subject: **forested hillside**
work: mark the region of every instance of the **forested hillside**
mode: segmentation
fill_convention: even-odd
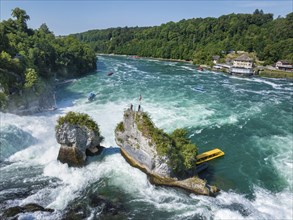
[[[3,109],[8,102],[10,96],[27,94],[39,96],[55,78],[67,78],[81,75],[96,69],[96,56],[93,50],[85,44],[80,42],[75,38],[71,36],[65,37],[55,37],[54,35],[44,23],[36,30],[31,29],[27,26],[27,22],[30,18],[25,11],[19,8],[15,8],[11,14],[14,19],[10,19],[0,22],[0,109]]]
[[[252,14],[234,14],[224,15],[218,18],[200,18],[184,20],[177,22],[171,22],[153,27],[113,28],[102,30],[93,30],[73,35],[79,40],[89,43],[94,50],[99,53],[130,54],[147,57],[155,57],[159,58],[192,60],[196,63],[207,63],[211,61],[212,55],[219,55],[224,56],[224,52],[232,50],[237,50],[251,52],[255,52],[260,60],[264,60],[268,64],[273,63],[280,59],[286,59],[292,62],[293,58],[292,47],[293,49],[293,13],[288,14],[285,18],[281,18],[273,19],[273,14],[266,14],[261,10],[257,10]]]

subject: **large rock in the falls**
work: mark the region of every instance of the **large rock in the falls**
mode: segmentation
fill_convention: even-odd
[[[177,134],[175,131],[170,135],[155,127],[147,114],[143,112],[139,112],[129,109],[124,112],[124,117],[123,121],[117,125],[115,132],[115,137],[116,143],[120,146],[122,156],[133,166],[140,169],[148,175],[151,183],[158,185],[162,185],[182,188],[193,193],[203,195],[214,195],[219,191],[216,187],[207,185],[206,181],[203,180],[198,177],[195,172],[196,164],[195,160],[197,151],[196,147],[187,139],[180,134],[183,130],[179,128]]]
[[[87,114],[77,113],[73,112],[69,112],[67,115],[58,119],[58,124],[56,127],[56,136],[57,142],[61,145],[57,159],[63,163],[66,163],[71,166],[81,166],[85,164],[86,159],[87,155],[94,155],[100,153],[102,148],[104,148],[99,145],[104,138],[100,134],[98,126]]]

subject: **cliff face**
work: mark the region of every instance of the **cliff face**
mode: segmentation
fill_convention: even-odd
[[[138,119],[142,112],[135,112],[128,109],[124,114],[123,129],[120,131],[116,129],[115,134],[116,139],[116,143],[121,147],[123,151],[131,156],[133,160],[137,161],[137,163],[142,164],[148,173],[153,173],[161,176],[166,177],[174,176],[172,169],[168,166],[169,158],[165,156],[159,157],[156,148],[151,139],[144,136],[139,130],[136,123],[135,119],[136,115]]]
[[[115,134],[116,142],[121,148],[121,155],[133,166],[140,169],[148,175],[151,183],[158,185],[172,186],[182,188],[193,193],[203,195],[213,195],[219,191],[216,187],[207,185],[205,181],[195,176],[190,176],[184,179],[180,179],[178,178],[170,165],[170,158],[166,155],[159,154],[156,146],[155,141],[143,134],[140,130],[142,129],[139,124],[139,120],[142,120],[143,112],[137,112],[129,109],[124,112],[124,120],[116,127]]]
[[[51,85],[45,85],[43,91],[39,93],[34,92],[33,90],[23,91],[20,93],[16,93],[9,96],[8,99],[7,108],[3,109],[4,112],[9,112],[14,114],[23,115],[28,115],[45,111],[52,109],[55,105],[54,93],[53,86]]]
[[[81,126],[76,124],[63,123],[56,131],[56,136],[57,142],[61,145],[57,159],[63,163],[67,163],[70,166],[81,166],[85,164],[87,156],[91,156],[100,153],[103,148],[99,145],[102,140],[101,136],[97,135],[94,131],[85,126]]]

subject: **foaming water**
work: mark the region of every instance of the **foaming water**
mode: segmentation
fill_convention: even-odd
[[[54,213],[30,213],[21,215],[20,219],[61,219],[66,209],[78,201],[84,201],[89,192],[105,195],[109,198],[124,204],[128,218],[139,219],[286,219],[292,218],[293,177],[292,172],[292,122],[292,82],[277,80],[254,78],[249,79],[237,78],[207,71],[199,73],[189,64],[142,59],[130,59],[126,57],[99,56],[97,73],[76,80],[71,84],[59,89],[57,100],[58,110],[54,112],[22,117],[1,113],[1,129],[13,124],[36,140],[28,143],[0,164],[1,180],[0,209],[33,202],[54,209]],[[223,189],[221,194],[215,198],[193,195],[178,189],[154,186],[149,183],[146,175],[139,170],[132,167],[121,156],[114,139],[114,128],[122,120],[123,112],[131,103],[137,108],[140,102],[144,111],[148,111],[156,125],[168,132],[180,127],[186,128],[192,141],[196,143],[201,152],[217,147],[224,149],[225,157],[210,162],[209,170],[200,176]],[[106,141],[101,144],[107,147],[103,154],[89,159],[87,166],[80,168],[73,168],[61,163],[56,160],[59,148],[55,138],[55,127],[57,118],[69,111],[86,112],[97,122]],[[87,94],[92,91],[98,94],[93,102],[87,102]],[[91,220],[99,212],[97,208],[91,208]],[[193,88],[202,88],[205,92],[199,93]],[[108,76],[107,72],[113,72],[113,76]],[[142,95],[141,103],[137,98]]]

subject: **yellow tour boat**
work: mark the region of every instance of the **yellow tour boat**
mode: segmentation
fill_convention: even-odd
[[[207,161],[211,160],[224,155],[224,152],[217,148],[212,150],[211,150],[203,153],[196,156],[196,164],[200,164]]]

